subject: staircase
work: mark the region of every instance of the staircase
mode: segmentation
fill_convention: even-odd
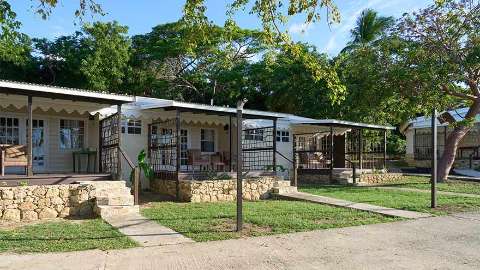
[[[94,208],[95,213],[104,219],[114,217],[136,213],[139,213],[139,206],[134,204],[134,198],[131,194],[130,188],[127,187],[125,181],[89,181],[87,182],[80,182],[80,184],[87,184],[92,185],[95,189],[96,201],[95,210]]]
[[[275,195],[287,194],[297,192],[297,187],[293,186],[291,186],[289,181],[277,181],[272,189],[272,193]]]

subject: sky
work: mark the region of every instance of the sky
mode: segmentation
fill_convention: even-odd
[[[291,18],[285,26],[295,41],[307,42],[316,46],[319,51],[328,53],[330,55],[336,55],[350,39],[350,32],[362,10],[369,8],[375,9],[382,16],[392,16],[399,18],[403,14],[431,5],[434,0],[337,0],[333,1],[338,5],[342,17],[340,23],[328,27],[325,18],[314,24],[304,25],[302,16]],[[107,21],[117,20],[120,24],[128,26],[130,35],[148,33],[155,25],[176,21],[181,18],[184,0],[96,0],[107,14],[103,16],[99,15],[85,17],[87,22],[96,20]],[[74,12],[78,6],[79,0],[63,0],[48,19],[44,20],[34,12],[38,0],[8,0],[22,24],[22,31],[32,37],[45,37],[51,39],[63,35],[68,35],[81,28],[79,21],[74,19]],[[223,25],[226,18],[225,13],[227,3],[232,1],[207,0],[207,17],[216,24]],[[236,21],[242,28],[260,29],[260,20],[255,16],[244,12],[236,15]]]

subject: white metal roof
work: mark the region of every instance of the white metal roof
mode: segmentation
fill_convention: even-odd
[[[363,123],[347,121],[334,119],[292,119],[291,121],[292,125],[306,125],[329,126],[337,126],[352,127],[356,127],[374,129],[380,129],[391,130],[395,129],[394,127],[390,126],[379,125]]]
[[[4,80],[0,80],[0,92],[2,92],[2,89],[11,91],[13,94],[24,95],[28,95],[30,94],[34,96],[38,95],[42,95],[42,97],[47,97],[50,95],[55,96],[59,96],[62,98],[69,99],[69,97],[74,97],[86,99],[90,99],[94,102],[96,101],[106,103],[111,101],[111,103],[129,103],[135,101],[135,98],[131,96],[112,94],[104,92],[98,92],[81,89],[70,88],[44,85],[21,82],[8,81]]]
[[[237,111],[237,109],[233,107],[225,107],[208,105],[202,104],[181,102],[172,100],[158,99],[155,100],[151,99],[145,99],[139,103],[140,108],[144,110],[161,109],[172,108],[187,109],[203,111],[208,112],[208,111],[215,112],[230,114],[235,114]],[[263,111],[244,109],[243,112],[244,115],[272,118],[280,118],[284,117],[284,114],[273,112]]]
[[[421,116],[423,117],[418,117],[410,121],[409,120],[410,128],[426,128],[431,127],[431,116]],[[457,122],[463,120],[469,108],[464,107],[466,108],[461,108],[453,110],[448,111],[454,118]],[[449,124],[447,123],[440,123],[437,118],[436,122],[438,126],[446,126]],[[480,122],[480,114],[476,116],[475,122]]]

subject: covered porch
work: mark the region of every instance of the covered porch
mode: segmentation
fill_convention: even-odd
[[[352,122],[332,119],[315,120],[293,120],[291,126],[293,134],[293,175],[292,184],[296,187],[300,182],[309,183],[355,183],[362,174],[386,173],[386,145],[387,131],[394,127]]]
[[[260,111],[244,110],[240,118],[241,128],[238,128],[238,120],[236,108],[221,107],[171,101],[166,102],[144,109],[152,116],[152,121],[148,126],[148,158],[157,178],[162,179],[178,179],[182,180],[191,179],[198,180],[219,177],[232,178],[236,177],[237,167],[237,154],[241,149],[243,160],[242,171],[252,176],[273,175],[276,165],[276,137],[277,119],[281,117],[280,114]],[[246,128],[243,124],[243,119],[261,119],[269,122],[268,126],[257,128]]]
[[[121,105],[134,101],[133,97],[66,88],[7,81],[0,81],[0,148],[2,155],[0,159],[0,181],[3,186],[53,184],[60,184],[92,180],[109,180],[113,178],[111,172],[102,167],[101,140],[104,136],[101,131],[98,110],[107,107],[114,105],[121,111]]]

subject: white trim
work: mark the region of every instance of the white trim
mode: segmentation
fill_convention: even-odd
[[[41,92],[46,93],[67,95],[79,97],[95,98],[99,99],[110,100],[124,103],[133,102],[135,101],[135,98],[130,96],[111,94],[104,92],[97,92],[89,91],[84,89],[80,89],[61,87],[55,87],[37,84],[0,80],[0,88],[20,89],[28,92],[31,91],[32,93],[37,92]]]
[[[201,154],[213,154],[217,152],[218,152],[218,133],[216,128],[212,128],[208,127],[206,128],[200,127],[200,137],[199,135],[200,148]],[[214,133],[214,151],[212,152],[203,152],[201,148],[201,144],[202,140],[201,135],[202,130],[212,130]]]

